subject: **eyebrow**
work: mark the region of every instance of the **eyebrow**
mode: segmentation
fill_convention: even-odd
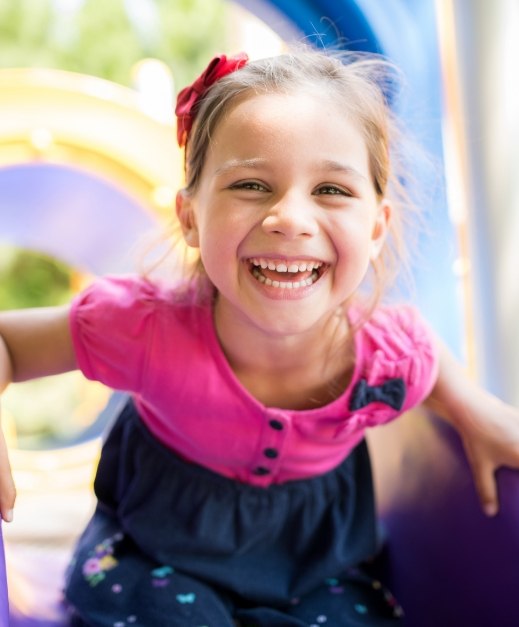
[[[322,169],[330,170],[339,172],[343,172],[356,178],[361,179],[365,181],[367,180],[366,176],[353,167],[334,160],[325,160],[322,165]]]
[[[233,170],[240,168],[257,168],[266,164],[266,159],[260,158],[253,158],[251,159],[232,159],[226,162],[215,171],[215,175],[219,175],[224,174]]]

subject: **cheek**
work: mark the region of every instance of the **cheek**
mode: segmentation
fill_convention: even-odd
[[[337,217],[328,224],[328,231],[331,235],[338,250],[343,252],[352,256],[362,255],[364,253],[368,255],[371,248],[373,227],[373,221],[366,216],[352,213]]]
[[[356,220],[352,221],[341,221],[341,224],[334,224],[333,231],[335,234],[333,242],[335,247],[337,258],[337,265],[339,270],[350,275],[354,274],[356,278],[363,277],[367,271],[373,254],[373,242],[371,237],[372,229],[372,223],[364,220]]]
[[[238,243],[233,236],[233,231],[228,228],[223,224],[216,220],[210,220],[202,224],[199,232],[200,244],[200,255],[205,269],[207,273],[213,281],[219,276],[223,276],[233,267],[238,255],[237,250]]]
[[[216,211],[206,216],[201,216],[200,230],[200,234],[202,245],[208,248],[215,248],[222,251],[222,254],[230,255],[239,259],[241,246],[247,241],[251,233],[255,227],[255,222],[250,215],[244,214],[243,210],[239,211],[233,211],[231,207],[225,207],[224,210]]]

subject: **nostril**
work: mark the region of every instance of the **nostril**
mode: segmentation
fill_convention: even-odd
[[[279,235],[290,238],[301,237],[311,237],[317,234],[319,230],[318,224],[314,217],[303,209],[299,210],[293,209],[271,211],[263,220],[262,227],[265,232],[275,235]]]

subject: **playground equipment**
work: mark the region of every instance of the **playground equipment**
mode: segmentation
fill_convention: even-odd
[[[0,71],[0,241],[47,254],[65,262],[81,273],[91,275],[136,270],[141,246],[144,254],[164,222],[161,216],[172,210],[174,192],[180,185],[182,173],[180,154],[175,144],[173,122],[158,121],[145,112],[139,93],[96,78],[53,70],[16,69]],[[12,625],[54,624],[63,618],[59,602],[59,583],[77,530],[86,523],[92,505],[91,484],[99,447],[99,433],[118,399],[114,395],[98,421],[95,416],[100,407],[94,403],[91,410],[93,426],[79,441],[58,450],[31,451],[14,448],[11,459],[19,491],[16,524],[5,530]],[[2,594],[0,625],[7,625],[7,603],[4,584]]]

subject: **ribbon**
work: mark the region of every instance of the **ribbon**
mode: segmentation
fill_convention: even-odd
[[[193,124],[196,111],[195,106],[213,84],[221,78],[237,70],[246,64],[248,60],[248,56],[243,52],[231,57],[222,54],[215,57],[210,61],[207,67],[197,79],[190,85],[181,90],[178,95],[175,111],[177,118],[177,139],[180,147],[185,146],[190,131]]]
[[[361,379],[355,386],[351,396],[349,406],[350,410],[355,411],[360,409],[373,402],[379,402],[387,405],[396,410],[400,410],[403,406],[406,394],[406,387],[403,378],[393,378],[380,385],[370,386],[365,379]]]

